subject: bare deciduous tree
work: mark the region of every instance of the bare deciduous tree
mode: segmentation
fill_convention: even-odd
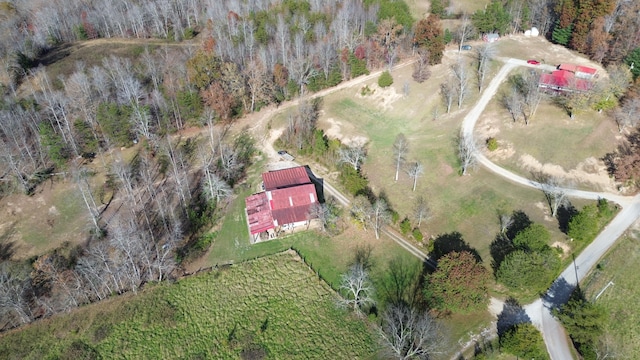
[[[362,263],[356,263],[350,267],[349,271],[341,277],[340,289],[344,296],[339,300],[340,305],[351,307],[356,311],[360,311],[361,308],[374,304],[373,296],[374,292],[373,286],[370,280],[368,272]]]
[[[360,164],[364,161],[366,157],[366,153],[364,145],[353,144],[345,148],[344,147],[339,150],[339,163],[346,163],[352,166],[357,172],[360,168]]]
[[[460,108],[469,91],[470,77],[469,71],[467,67],[462,58],[458,58],[458,59],[451,67],[451,73],[453,77],[453,88],[455,89],[455,93],[457,97],[457,102],[458,108]]]
[[[534,176],[539,183],[544,194],[550,209],[552,217],[556,217],[558,209],[567,202],[567,194],[566,190],[562,186],[562,181],[557,177],[542,173],[534,174]]]
[[[483,88],[485,81],[486,76],[489,69],[489,65],[494,56],[495,56],[496,50],[492,43],[481,45],[476,48],[477,74],[478,89],[481,92]]]
[[[543,94],[539,87],[540,73],[533,71],[535,72],[529,72],[523,76],[522,93],[525,107],[521,110],[526,124],[527,126],[530,121],[534,117],[543,95]]]
[[[397,182],[400,169],[405,160],[405,157],[409,149],[407,137],[402,133],[397,135],[397,136],[393,144],[394,161],[396,166],[395,179]]]
[[[640,122],[640,116],[637,114],[640,114],[640,98],[634,97],[630,97],[625,99],[620,107],[614,111],[614,118],[618,126],[618,129],[621,134],[626,128],[633,128],[637,126]]]
[[[504,235],[506,235],[506,233],[510,226],[514,223],[514,218],[509,214],[503,213],[499,214],[500,229],[500,233]]]
[[[455,89],[453,88],[453,84],[449,81],[446,82],[441,84],[440,87],[440,93],[445,104],[447,112],[447,114],[450,113],[451,108],[455,97]]]
[[[416,161],[416,162],[411,163],[408,169],[407,170],[408,175],[413,179],[413,187],[412,191],[415,191],[417,183],[417,179],[424,173],[424,168],[422,164],[420,162]]]
[[[385,225],[388,224],[391,219],[391,216],[387,202],[383,199],[379,197],[372,206],[371,225],[373,227],[376,238],[379,240],[380,232]]]
[[[381,336],[390,356],[396,359],[402,359],[402,360],[415,358],[426,359],[431,359],[434,355],[442,353],[442,351],[446,346],[446,341],[443,328],[437,320],[433,318],[426,312],[421,312],[404,304],[392,304],[385,311],[382,316],[382,327]]]
[[[477,161],[475,154],[477,150],[477,145],[474,141],[471,136],[465,136],[465,134],[461,132],[457,138],[458,152],[458,156],[461,163],[461,169],[462,175],[466,175],[469,169],[476,165]]]
[[[430,215],[430,210],[427,203],[425,198],[423,196],[419,196],[416,200],[413,210],[413,215],[418,227],[420,226],[422,221],[428,219]]]
[[[365,231],[367,227],[371,222],[372,212],[373,214],[372,206],[368,199],[364,195],[359,195],[353,200],[350,212],[352,216],[356,221],[362,225]]]
[[[518,120],[523,111],[524,101],[521,94],[513,87],[509,92],[509,93],[504,95],[502,99],[503,104],[510,114],[514,122]]]
[[[416,60],[413,66],[413,70],[412,77],[416,82],[421,83],[429,79],[431,74],[429,67],[430,56],[429,51],[423,48],[419,48],[416,53]]]
[[[456,30],[456,36],[459,44],[458,51],[461,52],[465,40],[472,34],[473,30],[473,26],[469,16],[467,13],[464,13],[461,19],[461,22],[459,26]]]
[[[0,268],[0,316],[4,322],[9,323],[4,325],[4,327],[14,327],[31,322],[33,317],[31,313],[28,301],[29,283],[26,279],[16,275],[13,270],[8,267],[5,262]]]
[[[338,219],[338,211],[336,202],[334,197],[330,197],[323,203],[316,202],[310,207],[309,212],[309,217],[312,219],[318,219],[321,225],[321,232],[327,232],[334,228]]]
[[[96,203],[87,178],[86,170],[82,169],[77,169],[74,173],[74,179],[78,188],[79,189],[88,212],[93,224],[95,233],[98,234],[102,231],[99,224],[100,209]]]

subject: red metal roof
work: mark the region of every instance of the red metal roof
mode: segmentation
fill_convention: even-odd
[[[539,83],[543,86],[555,89],[556,90],[575,90],[584,91],[588,90],[591,86],[590,82],[586,80],[578,78],[571,72],[567,70],[557,70],[550,74],[541,74]]]
[[[279,170],[267,172],[262,174],[264,186],[267,191],[305,184],[309,184],[310,180],[305,167],[299,166],[301,167],[297,167]]]
[[[311,183],[305,167],[296,167],[287,169],[262,173],[265,190],[267,191],[249,196],[245,200],[250,231],[252,235],[274,228],[275,224],[282,225],[305,221],[309,220],[309,211],[311,206],[318,201],[315,186]]]
[[[245,199],[247,215],[250,232],[252,235],[266,231],[275,227],[271,210],[269,206],[269,202],[266,193],[263,192],[249,196]]]
[[[311,205],[318,201],[314,184],[306,184],[297,186],[274,190],[268,192],[267,196],[270,200],[269,203],[272,213],[273,218],[280,225],[308,220],[308,215]]]
[[[590,67],[572,64],[560,64],[558,67],[559,70],[564,70],[569,71],[575,73],[579,72],[592,75],[595,75],[597,71],[598,70]]]

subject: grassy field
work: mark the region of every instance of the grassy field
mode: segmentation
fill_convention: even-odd
[[[378,341],[373,330],[363,321],[335,307],[336,294],[301,261],[289,252],[276,255],[183,279],[173,285],[160,285],[149,287],[136,297],[127,295],[79,309],[70,314],[58,316],[0,336],[0,357],[6,359],[40,359],[49,358],[70,359],[91,358],[182,359],[215,358],[219,359],[260,358],[260,354],[268,358],[293,359],[331,358],[342,359],[373,358],[376,352]]]
[[[372,250],[372,260],[374,265],[372,271],[374,277],[378,277],[385,271],[387,263],[392,259],[399,257],[416,267],[420,267],[420,261],[388,238],[375,239],[373,233],[361,231],[349,223],[343,223],[344,232],[331,238],[312,231],[301,232],[278,239],[250,245],[244,212],[244,194],[240,194],[233,202],[211,247],[204,260],[197,263],[202,267],[212,266],[231,262],[235,263],[283,251],[290,248],[294,248],[304,257],[306,262],[326,281],[333,287],[337,289],[339,283],[340,275],[346,271],[353,260],[357,248],[370,246]]]
[[[533,169],[544,166],[545,171],[561,174],[577,187],[593,190],[612,190],[613,185],[600,158],[605,154],[614,150],[620,139],[615,123],[604,113],[600,114],[590,109],[577,114],[575,119],[571,120],[567,114],[549,98],[543,99],[535,116],[527,126],[521,119],[515,123],[501,104],[499,96],[492,99],[477,127],[477,132],[481,138],[495,137],[500,145],[498,151],[488,153],[489,157],[498,164],[524,176],[530,176]],[[498,94],[508,91],[508,85],[504,83]]]
[[[547,211],[542,193],[512,184],[482,169],[473,170],[470,176],[458,176],[459,165],[455,151],[455,142],[464,110],[441,115],[434,121],[432,111],[440,102],[436,87],[444,80],[441,72],[434,71],[434,79],[421,84],[410,81],[411,90],[408,98],[399,98],[386,109],[376,105],[377,100],[353,95],[356,89],[348,89],[326,97],[323,104],[324,113],[320,121],[320,127],[330,134],[337,133],[345,140],[361,137],[368,140],[368,157],[363,167],[374,191],[386,193],[393,208],[399,212],[401,218],[410,214],[415,200],[421,194],[428,200],[433,214],[432,218],[423,224],[422,230],[428,236],[457,231],[462,233],[466,241],[478,250],[487,264],[491,260],[488,249],[499,228],[498,211],[524,210],[534,221],[544,223],[554,234],[554,241],[564,240],[564,236],[557,231],[558,223],[545,217]],[[392,158],[392,143],[400,131],[408,137],[410,149],[407,161],[421,161],[425,168],[425,174],[419,179],[417,191],[411,192],[412,180],[403,172],[397,184],[393,179],[395,169]],[[408,79],[411,69],[405,68],[394,73],[396,92],[400,92],[403,83]],[[467,104],[474,103],[472,97]]]
[[[640,359],[640,315],[637,310],[637,300],[640,287],[640,279],[637,275],[640,270],[640,244],[639,239],[640,235],[637,231],[622,239],[618,243],[599,264],[592,274],[584,283],[584,289],[589,299],[594,300],[596,295],[612,280],[613,284],[595,301],[607,308],[609,319],[605,326],[606,337],[610,340],[610,346],[618,359]]]
[[[61,246],[65,241],[75,245],[81,241],[89,228],[89,219],[86,215],[86,208],[80,195],[76,193],[74,184],[60,182],[52,183],[46,182],[33,196],[27,196],[23,194],[13,194],[0,199],[0,207],[5,211],[0,218],[0,237],[5,244],[12,243],[12,250],[11,257],[15,259],[24,259],[41,254]]]

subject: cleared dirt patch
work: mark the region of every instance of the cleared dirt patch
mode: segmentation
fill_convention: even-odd
[[[34,195],[30,196],[15,194],[0,199],[0,208],[2,212],[0,216],[0,237],[4,244],[12,243],[13,249],[11,258],[19,260],[42,254],[46,252],[59,247],[64,243],[78,244],[84,240],[86,232],[89,228],[89,218],[84,216],[82,198],[76,193],[73,185],[63,182],[58,182],[54,185],[48,182],[40,186],[38,191]]]

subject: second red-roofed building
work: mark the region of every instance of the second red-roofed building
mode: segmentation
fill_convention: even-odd
[[[293,168],[267,172],[262,174],[264,192],[251,195],[245,199],[247,220],[252,242],[275,238],[279,232],[290,230],[302,226],[308,225],[311,220],[311,207],[319,201],[315,186],[308,175],[306,167],[301,166]]]

